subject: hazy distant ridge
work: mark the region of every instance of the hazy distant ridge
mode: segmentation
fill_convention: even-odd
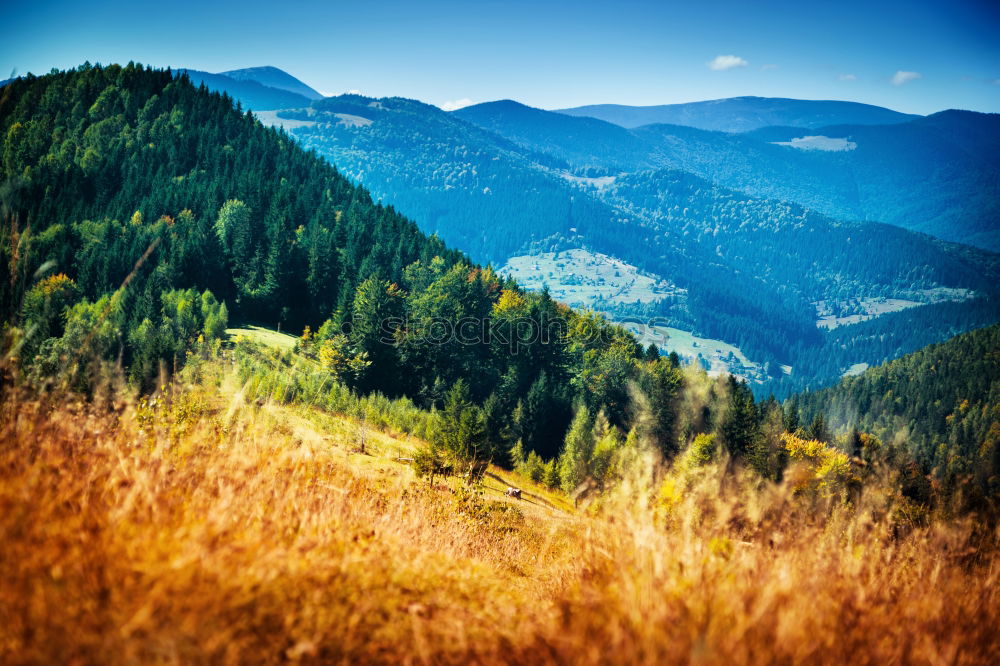
[[[262,66],[225,71],[220,74],[239,81],[252,81],[264,86],[294,93],[312,100],[323,99],[323,95],[300,80],[284,71],[272,66]]]
[[[877,125],[901,123],[920,117],[868,104],[842,101],[821,101],[755,97],[736,97],[690,103],[649,106],[633,106],[613,104],[590,105],[558,110],[557,112],[573,116],[588,116],[629,128],[658,123],[688,126],[708,130],[732,132],[744,132],[770,126],[791,126],[805,128],[816,128],[831,125]]]
[[[256,81],[250,80],[240,80],[221,74],[216,74],[197,70],[179,69],[177,73],[186,73],[195,85],[204,83],[210,91],[226,93],[240,104],[243,109],[262,110],[271,110],[291,108],[300,108],[308,106],[313,100],[297,93],[264,85]]]

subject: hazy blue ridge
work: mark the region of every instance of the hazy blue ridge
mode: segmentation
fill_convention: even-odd
[[[610,174],[666,167],[691,172],[719,185],[759,197],[795,202],[838,219],[886,222],[948,240],[1000,251],[1000,151],[1000,115],[950,110],[889,125],[840,124],[800,130],[787,125],[762,128],[740,135],[673,124],[649,124],[629,130],[599,120],[578,118],[504,102],[477,105],[455,112],[462,118],[519,143],[526,149],[544,150],[577,168]],[[849,150],[806,150],[777,143],[814,135],[835,139]]]
[[[268,87],[295,93],[311,100],[323,99],[323,95],[298,79],[284,71],[272,66],[261,66],[257,67],[245,68],[220,72],[220,74],[239,81],[252,81]]]
[[[905,122],[920,117],[872,105],[845,101],[821,101],[757,97],[737,97],[689,103],[648,106],[632,106],[613,104],[598,104],[558,110],[559,113],[575,116],[589,116],[628,128],[657,123],[663,123],[695,127],[700,129],[730,132],[745,132],[769,126],[782,125],[809,128],[838,124],[878,125]]]
[[[253,80],[238,80],[222,74],[215,74],[198,70],[180,69],[178,73],[186,72],[195,85],[203,83],[212,91],[226,93],[235,100],[239,102],[244,109],[261,110],[269,110],[305,107],[311,103],[311,99],[298,93],[282,89],[270,87]]]

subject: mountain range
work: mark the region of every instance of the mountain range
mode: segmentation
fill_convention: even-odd
[[[762,98],[713,105],[733,117],[750,107],[742,121],[748,128],[762,118],[784,123],[737,134],[662,123],[629,129],[603,120],[535,109],[509,100],[476,105],[449,113],[414,100],[350,95],[310,100],[301,94],[290,108],[259,114],[335,164],[340,171],[453,246],[515,273],[519,258],[553,253],[553,269],[538,282],[558,283],[567,301],[601,310],[618,319],[660,317],[668,326],[739,346],[752,362],[725,366],[780,392],[827,383],[852,368],[875,364],[916,348],[914,332],[892,332],[889,339],[861,333],[874,327],[888,329],[895,318],[917,319],[934,341],[995,320],[991,299],[1000,283],[997,254],[938,238],[997,248],[996,209],[1000,196],[996,150],[1000,129],[997,115],[953,111],[915,118],[875,107],[775,100],[768,115]],[[599,272],[619,261],[627,273],[660,285],[653,294]],[[225,78],[240,84],[285,81],[264,67]],[[565,251],[587,252],[585,262],[567,267]],[[807,129],[789,123],[855,122]],[[272,90],[297,96],[296,85]]]
[[[571,117],[506,101],[471,106],[455,112],[460,117],[531,149],[542,148],[577,169],[602,170],[606,175],[660,168],[686,170],[722,186],[756,196],[799,203],[831,217],[846,220],[886,222],[953,241],[971,244],[995,251],[1000,249],[1000,232],[996,224],[1000,210],[1000,115],[958,111],[948,111],[893,125],[839,125],[804,131],[787,127],[765,128],[746,134],[712,132],[679,125],[655,124],[630,130],[595,119]],[[819,148],[794,140],[817,136],[836,140]]]
[[[833,125],[882,125],[906,122],[920,117],[872,105],[843,101],[820,101],[748,96],[688,103],[648,106],[632,106],[613,104],[590,105],[558,110],[558,112],[573,116],[594,117],[629,129],[651,124],[669,124],[689,126],[707,130],[730,132],[744,132],[771,126],[792,126],[800,128],[815,128]]]

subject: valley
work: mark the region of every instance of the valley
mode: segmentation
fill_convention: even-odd
[[[904,293],[940,289],[970,290],[983,294],[993,293],[1000,277],[996,255],[946,244],[887,225],[843,222],[785,202],[750,197],[678,170],[655,170],[665,152],[650,149],[654,129],[631,132],[593,119],[568,117],[507,102],[484,104],[449,113],[413,101],[342,96],[317,103],[315,110],[278,112],[277,118],[308,121],[323,114],[347,114],[371,124],[345,124],[337,120],[291,130],[299,142],[320,152],[351,177],[371,188],[382,200],[414,217],[422,228],[496,266],[518,265],[517,277],[535,288],[546,282],[557,299],[596,308],[616,320],[664,318],[670,327],[727,343],[755,359],[757,367],[795,366],[799,376],[774,372],[763,378],[759,391],[786,395],[796,386],[833,382],[853,364],[881,361],[869,351],[852,357],[836,350],[838,366],[816,376],[802,357],[824,347],[823,337],[816,337],[815,301],[848,302],[854,299],[905,299]],[[570,267],[576,272],[563,276],[547,255],[583,247],[621,262],[676,289],[677,296],[658,298],[641,279],[631,286],[604,273],[602,285],[587,265]],[[789,147],[752,144],[787,161]],[[733,293],[731,284],[752,283],[753,300]],[[751,138],[711,139],[742,146],[751,146]],[[785,137],[760,130],[763,139],[778,141]],[[709,135],[673,128],[691,139]],[[933,326],[957,332],[952,324],[940,321]],[[696,162],[684,161],[684,167],[700,172]],[[522,269],[538,263],[540,275]]]
[[[512,277],[527,289],[537,290],[546,289],[552,297],[575,308],[596,310],[631,332],[642,345],[654,344],[665,355],[675,351],[685,363],[701,367],[714,376],[728,373],[759,384],[767,380],[763,366],[753,363],[736,347],[720,340],[698,337],[690,332],[657,324],[661,318],[642,319],[625,315],[616,317],[614,312],[627,313],[630,305],[656,303],[667,300],[683,305],[686,299],[686,291],[640,271],[634,266],[608,256],[579,249],[512,257],[498,270],[500,274]]]

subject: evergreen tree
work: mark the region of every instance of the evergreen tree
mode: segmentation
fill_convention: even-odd
[[[795,433],[799,428],[799,409],[797,397],[793,397],[786,406],[784,414],[784,428],[786,432]]]
[[[683,387],[683,374],[667,359],[658,359],[648,363],[640,370],[637,383],[645,399],[639,408],[649,413],[635,415],[643,430],[642,435],[655,443],[664,457],[669,460],[677,453],[679,447],[678,438],[677,402]]]
[[[352,344],[357,351],[366,355],[371,364],[368,370],[359,380],[359,388],[364,391],[390,386],[398,364],[398,356],[395,345],[394,333],[401,320],[402,295],[394,285],[373,276],[368,278],[358,285],[352,307],[353,314],[349,337]]]
[[[724,445],[731,456],[735,459],[741,459],[745,457],[754,449],[759,433],[759,425],[757,412],[752,393],[749,388],[744,382],[739,382],[731,374],[728,381],[729,397],[728,408],[726,412],[720,429]]]
[[[826,419],[822,412],[817,412],[807,431],[808,438],[814,440],[826,443],[830,442],[830,434],[826,424]]]
[[[565,492],[571,492],[585,479],[588,473],[588,466],[594,447],[593,425],[589,412],[585,406],[581,405],[577,409],[565,438],[565,443],[558,463],[560,482]]]
[[[546,462],[543,481],[546,486],[550,488],[555,489],[560,487],[559,465],[557,459],[553,458]]]
[[[862,439],[860,433],[856,427],[852,427],[848,438],[847,449],[852,457],[861,459],[863,452],[863,448]]]
[[[458,464],[468,466],[471,470],[480,464],[489,460],[490,453],[484,416],[481,408],[471,402],[469,389],[466,383],[460,379],[455,383],[446,396],[443,409],[438,413],[433,440],[436,447],[445,452]]]
[[[512,447],[510,448],[509,453],[510,462],[512,469],[520,469],[525,463],[527,458],[522,440],[518,439]]]

